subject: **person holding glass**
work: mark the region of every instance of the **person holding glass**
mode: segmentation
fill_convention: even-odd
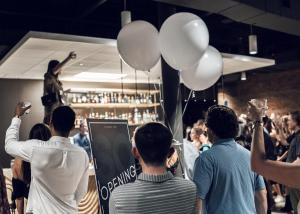
[[[45,108],[44,113],[45,111],[43,122],[48,125],[49,125],[52,112],[57,107],[63,105],[63,88],[62,84],[58,78],[61,73],[62,68],[72,59],[76,59],[76,53],[74,52],[70,52],[67,58],[60,62],[57,60],[52,60],[48,63],[48,67],[47,71],[44,75],[44,87],[42,100],[42,104],[43,104]]]
[[[248,104],[248,111],[249,117],[253,122],[254,131],[253,136],[251,152],[251,166],[254,171],[263,176],[269,179],[274,181],[288,186],[294,188],[300,188],[300,159],[298,155],[293,162],[283,162],[268,160],[266,157],[265,147],[264,144],[263,129],[262,118],[265,114],[266,107],[261,108],[257,103],[249,101]],[[299,202],[296,211],[300,212]]]

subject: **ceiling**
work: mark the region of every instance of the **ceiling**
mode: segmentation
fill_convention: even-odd
[[[16,0],[2,0],[0,6],[0,60],[30,31],[49,32],[62,34],[77,35],[91,37],[116,39],[121,28],[120,13],[126,8],[132,12],[132,20],[144,20],[150,22],[158,29],[166,18],[174,12],[191,12],[201,17],[207,25],[210,35],[210,44],[222,52],[227,53],[244,55],[248,55],[248,38],[250,31],[249,24],[242,23],[243,19],[257,15],[257,10],[249,9],[249,7],[244,7],[242,12],[239,10],[243,3],[249,2],[249,6],[254,2],[277,2],[282,0],[240,0],[236,1],[228,0],[146,0],[139,1],[135,0],[126,0],[126,7],[123,0],[109,0],[105,1],[95,0],[42,0],[44,1],[34,0],[22,1]],[[290,65],[294,65],[295,61],[300,62],[300,37],[277,31],[268,29],[268,26],[259,27],[255,25],[252,30],[258,36],[258,57],[275,59],[276,66],[280,66],[281,70],[290,69]],[[289,17],[288,23],[277,22],[282,26],[286,26],[290,28],[293,17]],[[266,14],[267,15],[277,8],[276,4],[267,4],[271,6]],[[291,8],[297,9],[298,0],[291,0]],[[275,23],[266,18],[266,26]],[[161,2],[177,2],[177,5],[172,5]],[[279,10],[283,14],[289,10]],[[178,2],[184,2],[180,7]],[[263,8],[257,7],[258,10],[264,10]],[[268,68],[265,72],[271,72]],[[295,31],[299,28],[293,28]],[[284,63],[286,67],[282,66]]]
[[[16,45],[11,50],[0,62],[0,78],[27,79],[43,79],[43,76],[47,69],[48,62],[52,59],[56,59],[61,61],[67,56],[70,51],[75,51],[77,54],[77,58],[68,63],[64,68],[59,79],[67,81],[120,82],[120,78],[112,80],[110,79],[99,79],[91,78],[83,79],[77,76],[80,72],[101,73],[107,73],[120,74],[120,59],[116,45],[116,41],[111,39],[105,39],[90,37],[77,36],[58,34],[35,32],[30,32]],[[267,66],[274,65],[275,61],[273,60],[252,57],[239,55],[227,54],[223,53],[224,67],[224,72],[225,75],[248,70],[255,69]],[[129,83],[135,81],[135,70],[123,62],[123,73],[127,75],[123,80]],[[150,72],[150,82],[159,82],[161,70],[160,61]],[[137,76],[138,82],[148,82],[148,72],[138,71]]]

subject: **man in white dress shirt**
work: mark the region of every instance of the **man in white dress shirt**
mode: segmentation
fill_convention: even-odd
[[[71,144],[68,138],[70,132],[74,126],[75,114],[73,110],[67,106],[62,106],[55,109],[52,115],[50,126],[51,132],[53,137],[48,141],[30,140],[23,142],[19,141],[19,130],[21,122],[20,117],[31,107],[24,108],[23,103],[19,103],[16,108],[15,116],[12,120],[11,124],[6,133],[5,148],[6,152],[12,156],[17,157],[23,160],[31,163],[31,174],[32,176],[27,208],[27,213],[42,214],[70,214],[77,213],[78,204],[85,195],[87,191],[88,179],[89,159],[85,151],[80,147]]]

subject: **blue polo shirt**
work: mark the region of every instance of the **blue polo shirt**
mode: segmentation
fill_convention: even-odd
[[[194,177],[193,179],[197,187],[197,197],[203,200],[203,213],[216,214],[254,214],[256,213],[254,196],[256,191],[264,189],[265,185],[262,177],[251,171],[250,164],[250,152],[235,142],[235,139],[224,139],[216,142],[211,149],[201,154],[196,160],[194,170]]]

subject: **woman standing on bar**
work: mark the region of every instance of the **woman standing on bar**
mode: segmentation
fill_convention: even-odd
[[[61,73],[62,68],[72,59],[76,59],[76,53],[74,52],[70,52],[67,58],[61,62],[57,60],[52,60],[48,63],[48,67],[47,71],[44,75],[44,88],[43,92],[42,103],[44,105],[45,109],[44,119],[43,121],[44,123],[49,125],[52,112],[57,107],[63,105],[63,98],[62,100],[63,93],[63,89],[62,84],[59,80],[58,77]]]

